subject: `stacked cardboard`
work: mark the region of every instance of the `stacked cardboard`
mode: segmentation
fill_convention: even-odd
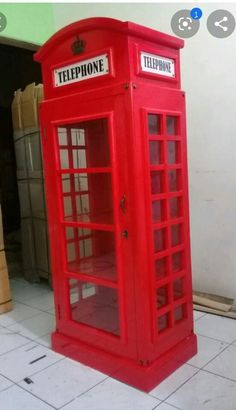
[[[41,277],[51,279],[50,271],[47,228],[47,218],[45,202],[43,168],[42,164],[41,143],[39,124],[39,104],[43,98],[43,88],[42,84],[36,85],[34,83],[27,86],[24,91],[16,90],[12,105],[12,116],[14,131],[15,152],[16,156],[18,188],[20,202],[21,218],[22,246],[24,275],[27,280],[34,281],[38,281]]]
[[[12,304],[10,288],[9,283],[8,273],[7,266],[4,249],[3,230],[2,226],[2,222],[1,207],[0,208],[0,314],[7,312],[12,309]]]

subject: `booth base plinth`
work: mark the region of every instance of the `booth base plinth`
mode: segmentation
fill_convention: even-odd
[[[52,347],[55,351],[82,363],[104,373],[109,376],[143,391],[148,392],[158,385],[162,381],[173,372],[197,353],[197,338],[193,333],[173,348],[161,356],[149,365],[143,366],[132,360],[114,355],[66,336],[55,331],[52,335]]]

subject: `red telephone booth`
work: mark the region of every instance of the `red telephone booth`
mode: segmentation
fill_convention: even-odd
[[[74,23],[56,33],[36,54],[35,59],[42,63],[45,95],[45,100],[41,105],[41,124],[52,265],[56,312],[56,329],[52,336],[52,345],[55,350],[147,392],[196,353],[196,338],[193,331],[187,171],[185,113],[185,95],[180,86],[179,49],[183,47],[183,41],[139,25],[107,18],[91,18]]]

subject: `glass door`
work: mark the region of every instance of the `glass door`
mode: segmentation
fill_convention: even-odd
[[[101,91],[98,96],[94,93],[81,101],[76,95],[55,103],[46,102],[43,108],[43,123],[49,126],[49,137],[43,141],[45,158],[53,158],[55,162],[55,171],[45,166],[46,187],[48,191],[56,191],[55,199],[49,201],[49,224],[53,221],[51,240],[51,250],[54,262],[54,280],[60,312],[57,325],[59,332],[116,353],[131,357],[136,357],[135,336],[134,303],[131,254],[129,239],[123,233],[129,230],[129,211],[125,209],[126,201],[121,200],[128,195],[127,171],[124,165],[124,156],[127,148],[125,143],[125,116],[123,108],[124,102],[122,94],[101,99]]]
[[[60,125],[57,129],[61,181],[63,204],[63,222],[66,247],[66,263],[65,270],[69,278],[69,286],[71,321],[84,324],[118,336],[120,332],[117,283],[118,274],[116,260],[112,184],[112,176],[109,139],[108,134],[108,119],[100,118],[69,125]]]

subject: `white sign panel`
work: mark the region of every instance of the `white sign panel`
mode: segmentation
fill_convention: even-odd
[[[175,61],[172,59],[152,54],[144,52],[141,52],[141,67],[143,72],[151,73],[173,78],[175,77]]]
[[[96,57],[85,60],[65,66],[60,68],[54,69],[54,86],[58,87],[73,83],[78,82],[92,78],[105,75],[109,73],[109,63],[107,54],[103,54]]]

